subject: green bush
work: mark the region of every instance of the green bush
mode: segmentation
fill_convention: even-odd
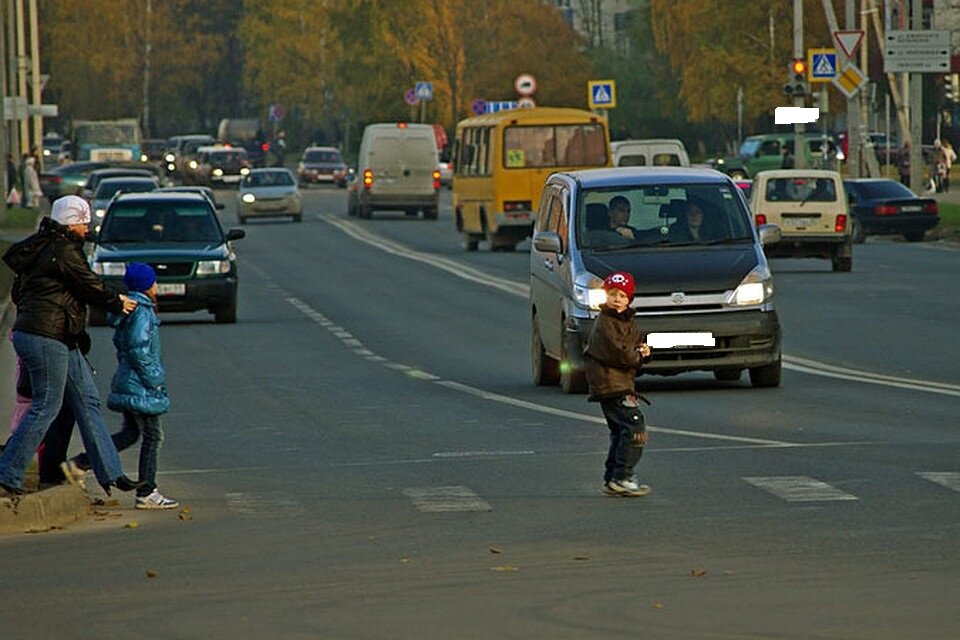
[[[32,229],[36,227],[37,221],[39,214],[37,210],[19,207],[8,207],[6,212],[0,219],[0,229]]]

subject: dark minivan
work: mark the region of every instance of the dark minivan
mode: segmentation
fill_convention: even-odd
[[[760,243],[779,240],[779,227],[765,224],[756,230],[742,193],[730,178],[712,169],[670,168],[601,169],[554,173],[546,181],[535,226],[530,261],[530,293],[532,332],[532,370],[537,385],[559,384],[566,393],[586,392],[581,351],[605,296],[601,281],[614,271],[629,271],[637,283],[632,305],[639,328],[653,350],[651,361],[642,367],[641,374],[672,375],[696,370],[711,371],[718,380],[736,381],[747,368],[753,387],[779,387],[781,376],[781,328],[773,303],[773,280]]]

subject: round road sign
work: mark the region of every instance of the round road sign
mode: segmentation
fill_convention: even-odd
[[[529,96],[524,96],[517,101],[517,108],[533,108],[537,106],[533,98]]]
[[[406,91],[404,95],[404,99],[407,104],[412,106],[417,104],[419,101],[413,88],[411,88]]]
[[[522,96],[528,96],[533,95],[536,89],[536,80],[531,74],[522,74],[515,79],[515,88],[518,94]]]

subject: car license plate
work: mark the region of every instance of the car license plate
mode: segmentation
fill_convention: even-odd
[[[237,175],[224,175],[221,180],[225,183],[236,183],[241,180],[241,176]]]
[[[922,211],[922,206],[918,205],[907,205],[901,207],[901,211],[906,212],[918,212]]]
[[[651,348],[658,349],[669,349],[679,347],[691,347],[695,346],[708,347],[715,347],[716,341],[712,332],[663,332],[659,333],[651,333],[647,335],[646,342]]]
[[[813,217],[783,217],[784,227],[795,228],[793,229],[805,228],[814,225],[817,219]]]
[[[166,296],[185,295],[186,288],[184,283],[158,283],[158,296]]]

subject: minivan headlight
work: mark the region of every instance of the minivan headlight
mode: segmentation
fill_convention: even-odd
[[[573,289],[575,302],[578,306],[589,309],[593,311],[598,311],[601,304],[605,303],[607,298],[606,293],[603,289],[603,280],[592,274],[588,273],[584,273],[576,279]]]
[[[254,194],[252,193],[246,192],[248,193],[244,193],[241,197],[241,200],[245,203],[251,203],[255,202],[256,199]]]
[[[744,278],[734,291],[732,303],[735,306],[752,306],[761,304],[771,299],[774,292],[772,275],[766,265],[758,265]]]
[[[199,276],[206,275],[227,274],[230,270],[230,260],[204,260],[198,262],[196,274]]]

